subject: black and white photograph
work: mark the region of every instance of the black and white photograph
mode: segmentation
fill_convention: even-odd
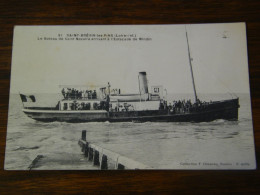
[[[218,23],[214,24],[152,25],[116,25],[14,26],[8,121],[4,170],[134,170],[138,169],[167,170],[243,170],[256,168],[254,138],[249,84],[246,27],[245,23]]]

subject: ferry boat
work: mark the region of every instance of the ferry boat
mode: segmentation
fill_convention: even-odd
[[[53,121],[80,122],[97,122],[101,121],[118,122],[127,122],[131,121],[136,122],[144,122],[148,121],[155,122],[209,122],[217,119],[232,120],[238,120],[239,98],[230,99],[222,101],[218,101],[202,102],[198,99],[196,91],[193,73],[187,31],[186,32],[190,69],[195,99],[193,104],[190,100],[186,101],[176,101],[170,104],[163,96],[163,86],[152,86],[150,92],[149,92],[146,72],[139,72],[138,78],[139,88],[139,94],[121,94],[119,89],[111,89],[109,82],[107,86],[92,90],[79,90],[65,86],[62,90],[63,99],[58,102],[56,107],[30,107],[24,106],[23,111],[27,116],[35,120],[48,122]],[[33,102],[36,101],[34,95],[28,96],[20,94],[23,103],[29,100]]]
[[[201,102],[198,98],[194,104],[189,101],[176,101],[170,104],[162,97],[163,86],[153,86],[151,92],[148,92],[148,88],[146,76],[146,72],[140,72],[139,76],[140,94],[112,94],[110,90],[110,84],[108,87],[100,88],[100,92],[89,90],[74,93],[75,89],[73,89],[69,92],[64,93],[64,98],[58,102],[57,107],[24,107],[23,112],[29,117],[36,120],[48,122],[55,121],[78,122],[97,122],[101,121],[118,122],[130,122],[128,121],[139,122],[153,121],[162,122],[203,122],[212,121],[217,119],[234,120],[238,120],[239,99],[238,98],[221,101],[205,102]],[[33,98],[35,96],[27,96],[20,94],[22,100]]]

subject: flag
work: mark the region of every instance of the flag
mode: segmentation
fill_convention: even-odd
[[[34,95],[30,95],[29,97],[32,101],[33,102],[37,101],[36,100]]]
[[[20,94],[20,99],[21,97],[22,102],[36,102],[36,99],[34,95],[31,95],[27,96],[23,94]]]
[[[20,97],[22,101],[23,102],[27,102],[27,99],[25,95],[21,94],[20,93]]]

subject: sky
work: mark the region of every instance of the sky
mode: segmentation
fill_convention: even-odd
[[[187,30],[193,69],[197,93],[249,93],[248,63],[247,54],[246,32],[245,23],[227,23],[223,24],[166,25],[126,25],[54,26],[16,26],[14,30],[11,77],[11,93],[60,93],[59,85],[91,85],[106,86],[109,81],[112,88],[120,88],[123,93],[138,93],[138,72],[143,71],[147,72],[149,86],[160,85],[167,89],[167,93],[193,93],[192,83],[189,62],[185,25]],[[127,35],[133,35],[137,37],[138,41],[90,40],[64,40],[72,34],[90,34],[101,35],[108,34]],[[63,38],[63,40],[38,40],[48,38]],[[139,40],[139,38],[149,38],[149,40]]]

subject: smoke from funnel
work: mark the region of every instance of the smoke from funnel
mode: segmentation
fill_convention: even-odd
[[[148,92],[148,84],[146,74],[146,72],[139,72],[139,80],[140,94],[147,94]]]

